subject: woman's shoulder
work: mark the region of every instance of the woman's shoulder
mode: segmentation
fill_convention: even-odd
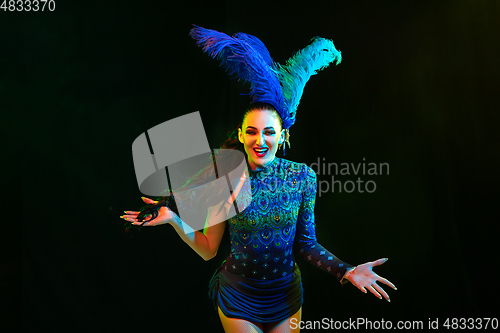
[[[310,178],[308,177],[316,178],[316,174],[312,168],[306,164],[304,163],[293,161],[283,158],[279,158],[282,166],[284,170],[285,170],[289,173],[294,173],[300,176]]]

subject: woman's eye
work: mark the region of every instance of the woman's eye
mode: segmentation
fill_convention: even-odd
[[[274,135],[277,133],[273,131],[267,131],[263,133],[266,135]],[[253,131],[247,131],[246,134],[249,135],[254,135],[257,134]]]

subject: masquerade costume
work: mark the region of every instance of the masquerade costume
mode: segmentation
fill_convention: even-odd
[[[343,278],[348,269],[354,267],[342,261],[316,242],[314,208],[316,195],[317,181],[315,172],[305,164],[276,157],[261,169],[250,171],[251,198],[246,198],[241,194],[237,199],[237,206],[247,200],[246,208],[227,221],[231,243],[231,252],[213,276],[209,285],[209,296],[227,317],[244,319],[253,322],[271,322],[283,320],[295,314],[302,305],[302,286],[300,272],[295,262],[292,250],[317,267],[328,272],[343,283]],[[232,36],[212,30],[196,27],[189,34],[213,57],[217,57],[229,72],[251,84],[250,93],[253,102],[267,103],[274,106],[283,120],[283,128],[288,130],[295,122],[296,110],[305,84],[309,77],[335,60],[340,63],[340,54],[331,41],[318,37],[314,38],[311,44],[297,53],[283,66],[273,62],[264,44],[254,36],[238,33]]]

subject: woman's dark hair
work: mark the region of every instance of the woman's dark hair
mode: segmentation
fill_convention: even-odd
[[[265,110],[273,112],[279,121],[282,129],[283,122],[275,107],[270,104],[264,103],[252,103],[242,115],[241,121],[235,129],[227,132],[224,140],[220,145],[220,149],[235,149],[240,151],[246,156],[243,144],[238,140],[238,129],[240,129],[247,114],[253,111],[263,111]],[[169,190],[170,195],[156,198],[157,204],[149,204],[141,207],[137,220],[145,222],[157,217],[160,206],[166,206],[179,215],[179,211],[176,206],[172,192]],[[186,181],[182,188],[189,188],[205,184],[210,177],[214,177],[213,172],[214,172],[215,154],[211,154],[206,166],[195,175]],[[234,158],[224,160],[224,155],[222,158],[218,158],[219,165],[222,160],[232,171],[237,165]],[[198,198],[192,204],[196,205],[197,202],[207,201],[216,196],[212,192],[210,196],[206,195]],[[287,129],[285,135],[286,142],[288,142],[289,135]],[[128,222],[127,227],[131,226]],[[279,144],[280,149],[282,144]]]

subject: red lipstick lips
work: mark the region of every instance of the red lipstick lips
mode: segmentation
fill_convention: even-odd
[[[259,157],[264,157],[268,151],[270,149],[268,148],[253,148],[254,151],[258,158]]]

